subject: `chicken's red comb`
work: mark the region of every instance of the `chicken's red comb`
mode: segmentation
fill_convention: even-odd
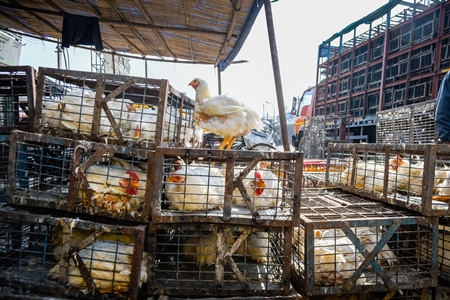
[[[261,179],[262,179],[262,176],[260,172],[256,172],[255,175],[256,178]]]
[[[131,179],[139,181],[139,178],[137,174],[136,173],[136,172],[129,170],[125,173],[129,175],[130,175]]]

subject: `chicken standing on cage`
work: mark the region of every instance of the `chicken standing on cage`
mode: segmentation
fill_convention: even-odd
[[[181,211],[202,211],[222,208],[225,188],[225,179],[214,166],[206,167],[194,165],[180,165],[178,170],[176,170],[165,180],[165,195],[169,202],[169,209]]]
[[[92,196],[89,200],[85,191],[81,196],[85,207],[92,207],[92,200],[96,200],[97,206],[113,212],[128,212],[131,216],[135,216],[142,209],[147,182],[147,174],[138,167],[122,159],[112,157],[109,164],[94,164],[85,171],[85,178],[88,184],[89,189],[93,192]],[[80,193],[82,190],[82,183],[80,187]]]
[[[227,94],[212,97],[208,85],[206,81],[199,78],[195,78],[188,84],[196,90],[196,101],[194,109],[194,115],[195,125],[201,128],[206,132],[210,132],[222,136],[223,140],[218,149],[223,149],[228,145],[226,149],[230,150],[236,138],[247,135],[252,129],[261,130],[265,127],[260,119],[259,115],[252,109],[245,106],[243,102]]]

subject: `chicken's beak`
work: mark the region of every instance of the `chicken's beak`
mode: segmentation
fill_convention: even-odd
[[[185,180],[184,176],[174,175],[172,175],[167,178],[166,182],[170,182],[175,183],[182,184],[186,181]]]
[[[192,86],[195,90],[198,86],[199,84],[199,81],[197,80],[192,80],[188,85],[188,86]]]

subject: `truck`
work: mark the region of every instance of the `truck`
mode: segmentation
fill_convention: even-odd
[[[297,116],[292,141],[298,149],[303,147],[302,140],[309,130],[317,130],[318,126],[311,126],[312,122],[322,122],[324,141],[357,142],[377,143],[377,125],[380,115],[389,116],[386,112],[435,100],[443,77],[450,68],[450,1],[390,1],[374,12],[352,23],[320,44],[318,48],[316,83],[313,87],[309,87],[303,92],[303,96],[295,102]],[[364,25],[369,30],[363,31]]]

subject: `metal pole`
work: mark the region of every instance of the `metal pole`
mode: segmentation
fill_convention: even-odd
[[[286,152],[290,151],[290,146],[289,139],[287,135],[287,126],[282,87],[281,81],[281,77],[276,44],[274,29],[273,19],[271,5],[271,0],[265,0],[264,3],[267,24],[271,53],[275,84],[278,104],[278,108],[280,121],[280,126],[282,138],[284,149]]]
[[[273,103],[266,101],[265,102],[265,103],[270,104],[272,106],[273,110],[273,121],[275,121],[275,107]]]

